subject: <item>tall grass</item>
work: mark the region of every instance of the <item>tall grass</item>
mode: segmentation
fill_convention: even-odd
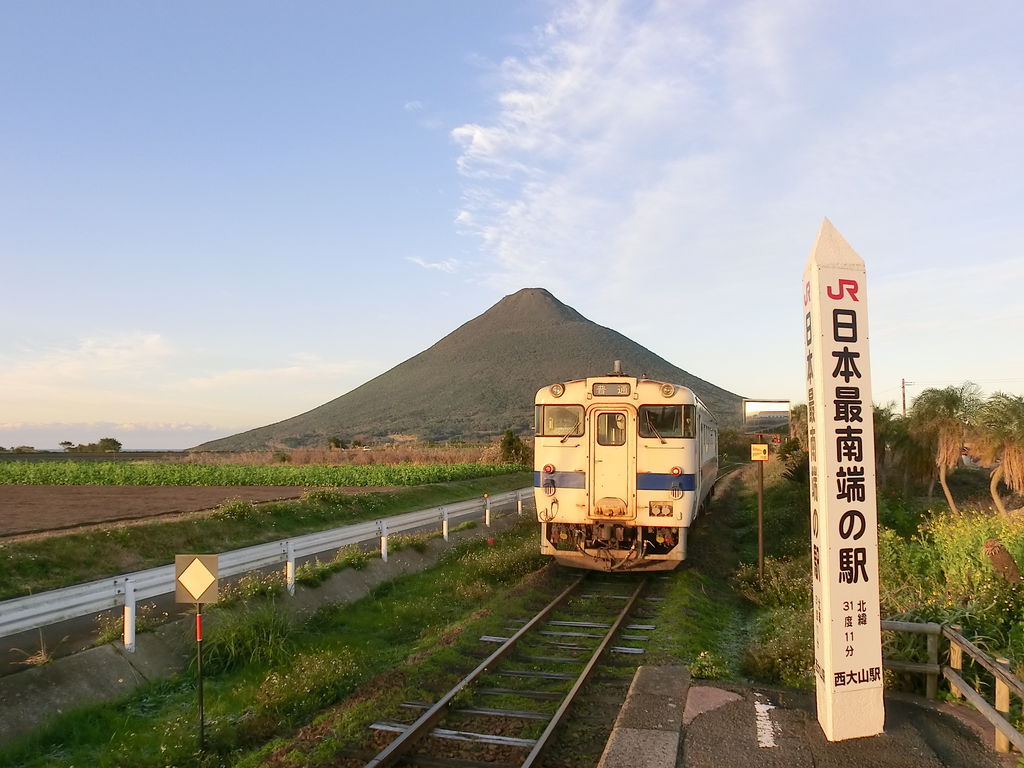
[[[0,484],[106,485],[160,486],[407,486],[495,476],[526,469],[517,465],[499,464],[389,464],[357,466],[351,465],[230,465],[64,461],[60,462],[0,462]]]

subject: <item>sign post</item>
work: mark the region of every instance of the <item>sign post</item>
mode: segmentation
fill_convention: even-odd
[[[803,275],[803,300],[808,420],[813,604],[815,637],[815,672],[818,720],[827,739],[833,741],[876,735],[883,731],[884,717],[878,576],[877,520],[872,399],[869,362],[867,301],[864,263],[826,218],[822,224]]]
[[[759,585],[763,583],[764,573],[764,537],[763,533],[764,527],[763,523],[764,517],[763,510],[764,464],[768,459],[769,447],[767,443],[752,443],[751,448],[751,460],[757,462],[758,468],[758,574]],[[762,435],[757,435],[758,440],[762,439]]]
[[[202,618],[201,605],[218,601],[219,576],[218,555],[175,555],[175,573],[176,603],[194,603],[196,608],[197,678],[199,721],[199,751],[205,750],[202,656]]]
[[[743,399],[742,406],[746,434],[755,434],[757,442],[751,444],[751,460],[758,462],[758,576],[759,584],[763,584],[764,574],[764,512],[763,508],[764,462],[768,461],[769,453],[768,439],[778,444],[778,434],[769,434],[775,430],[786,429],[788,433],[790,422],[790,402],[786,400],[763,400]]]

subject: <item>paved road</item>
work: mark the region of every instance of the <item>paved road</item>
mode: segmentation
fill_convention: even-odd
[[[1000,768],[1016,766],[1016,758],[995,755],[991,747],[947,705],[937,706],[917,697],[886,695],[885,733],[875,737],[832,743],[826,741],[816,720],[814,692],[758,688],[727,690],[692,684],[688,692],[677,768],[722,768],[729,765],[750,768]],[[964,708],[956,708],[969,720],[976,714]]]

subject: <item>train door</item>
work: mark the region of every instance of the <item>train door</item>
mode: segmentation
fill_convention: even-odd
[[[590,497],[590,513],[592,517],[620,519],[630,519],[635,517],[634,497],[636,472],[633,457],[635,453],[636,431],[631,412],[627,407],[598,407],[591,413],[590,436],[590,476],[591,480]]]

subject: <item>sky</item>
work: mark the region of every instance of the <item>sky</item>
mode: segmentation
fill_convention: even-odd
[[[866,262],[874,400],[899,403],[904,378],[909,403],[923,388],[974,381],[984,390],[1024,394],[1024,215],[1024,5],[1012,0],[981,3],[682,0],[347,2],[0,2],[0,402],[0,445],[45,448],[115,436],[127,449],[182,448],[297,415],[343,394],[411,357],[522,287],[543,287],[596,323],[615,329],[691,373],[746,397],[804,402],[801,274],[824,216]]]

